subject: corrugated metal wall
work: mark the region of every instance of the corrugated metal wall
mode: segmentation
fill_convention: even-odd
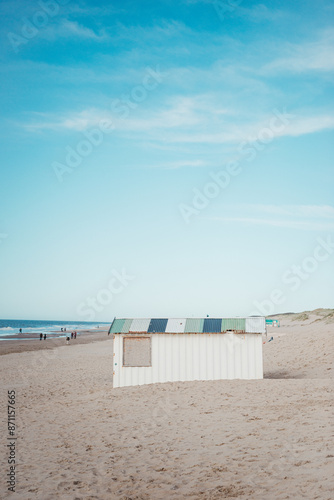
[[[123,367],[123,335],[114,335],[114,369],[113,386],[118,387],[174,381],[212,380],[229,379],[263,379],[262,346],[262,336],[258,334],[236,334],[232,333],[222,334],[184,334],[167,334],[151,335],[152,361],[152,367]]]

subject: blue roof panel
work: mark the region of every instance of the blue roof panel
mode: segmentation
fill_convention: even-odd
[[[212,318],[205,318],[204,321],[203,329],[203,333],[220,333],[221,331],[221,329],[222,319]]]
[[[168,319],[164,319],[154,318],[156,319],[151,319],[148,329],[148,333],[154,333],[158,332],[160,333],[164,333],[167,325]]]

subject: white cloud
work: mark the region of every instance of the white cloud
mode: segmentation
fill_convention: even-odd
[[[318,222],[303,221],[283,220],[276,220],[256,218],[238,217],[207,217],[206,220],[211,220],[220,222],[225,223],[244,223],[250,225],[263,225],[275,227],[289,228],[294,229],[317,231],[334,231],[334,223]]]
[[[90,108],[77,112],[59,115],[55,114],[48,115],[35,113],[34,116],[42,117],[46,121],[36,121],[23,125],[28,129],[32,130],[43,129],[69,129],[77,131],[81,131],[99,124],[100,120],[111,120],[114,124],[116,130],[139,132],[170,129],[191,129],[194,127],[202,128],[204,122],[209,123],[213,116],[219,120],[223,115],[228,114],[227,110],[215,105],[211,98],[207,96],[202,96],[188,97],[181,96],[170,98],[160,110],[153,109],[146,110],[144,103],[134,103],[135,109],[128,108],[129,117],[125,118],[121,118],[117,112],[106,109]],[[119,101],[116,105],[116,109],[122,105],[124,108],[124,102]],[[111,99],[109,105],[110,109],[114,100]]]
[[[257,4],[251,7],[245,7],[246,2],[242,0],[185,0],[185,4],[202,4],[211,5],[217,12],[217,14],[221,13],[223,22],[225,17],[244,17],[249,20],[257,22],[268,21],[276,21],[281,20],[282,17],[287,15],[286,11],[270,8],[264,4]]]
[[[253,142],[258,139],[264,129],[270,128],[270,124],[275,112],[260,121],[255,118],[252,122],[250,117],[247,123],[240,123],[237,119],[229,117],[228,112],[220,119],[209,111],[201,112],[197,107],[176,107],[152,114],[148,112],[143,116],[138,116],[138,118],[125,120],[119,125],[119,129],[131,132],[149,131],[152,139],[158,140],[162,139],[166,142],[185,143],[220,144],[239,144],[243,141]],[[287,124],[280,124],[279,130],[272,130],[272,138],[288,136],[296,137],[334,128],[334,116],[326,115],[318,115],[312,116],[298,115],[294,114]]]
[[[309,117],[305,116],[301,116],[297,119],[287,126],[286,131],[278,135],[299,136],[317,132],[328,129],[334,128],[334,116],[326,115],[318,115]]]
[[[163,162],[152,166],[170,170],[171,170],[190,167],[204,167],[208,166],[208,162],[205,162],[201,160],[195,159],[190,159],[186,160],[178,160],[170,162]]]
[[[79,38],[88,40],[103,41],[108,40],[108,35],[103,31],[97,33],[90,28],[82,25],[75,21],[70,21],[65,19],[59,24],[49,25],[47,29],[41,31],[40,35],[47,39],[70,38]]]
[[[267,205],[256,204],[252,205],[245,205],[241,207],[245,208],[249,210],[254,210],[258,212],[270,214],[282,215],[294,217],[294,216],[305,217],[310,217],[329,218],[334,219],[334,207],[327,205]]]
[[[92,5],[86,6],[77,4],[70,2],[68,5],[71,13],[76,15],[83,16],[91,18],[92,16],[96,17],[97,16],[103,17],[117,14],[126,13],[126,9],[120,7],[122,6],[108,5],[99,6],[97,5]]]
[[[59,131],[63,130],[82,131],[86,130],[99,124],[101,120],[111,119],[110,113],[92,108],[91,109],[87,109],[80,112],[64,114],[58,114],[34,113],[34,115],[40,119],[23,125],[25,129],[31,132],[47,130]]]
[[[260,121],[255,116],[253,122],[250,116],[247,122],[240,122],[233,115],[232,111],[214,105],[214,99],[210,96],[201,96],[191,97],[175,97],[166,101],[159,110],[152,108],[147,109],[144,103],[139,103],[135,109],[128,109],[128,118],[123,118],[114,111],[106,109],[90,108],[78,112],[56,115],[34,115],[44,119],[24,124],[25,128],[30,131],[45,130],[65,130],[82,131],[98,125],[102,119],[113,122],[115,133],[129,135],[133,138],[145,136],[145,140],[156,141],[166,143],[238,145],[245,141],[250,145],[261,137],[263,132],[269,128],[272,132],[272,138],[288,136],[295,137],[314,133],[334,128],[334,116],[320,114],[313,116],[307,116],[305,112],[301,114],[296,111],[292,114],[285,114],[283,109],[279,110],[284,116],[288,116],[287,124],[277,121],[275,110]],[[278,128],[270,128],[273,118]]]
[[[334,231],[334,207],[327,205],[263,205],[255,204],[253,205],[241,205],[225,207],[225,211],[228,213],[232,212],[238,215],[232,216],[229,215],[223,216],[203,217],[203,219],[215,221],[222,223],[229,223],[278,227],[304,230],[319,231]],[[239,214],[247,212],[247,217],[239,215]]]
[[[334,30],[326,30],[319,39],[311,42],[307,42],[300,44],[294,44],[288,43],[284,45],[281,50],[284,55],[269,63],[264,66],[261,71],[264,74],[271,72],[273,73],[285,71],[296,73],[301,73],[311,71],[330,71],[334,70]]]
[[[257,4],[249,8],[247,8],[242,5],[238,8],[237,14],[251,20],[256,22],[269,21],[281,21],[283,17],[287,17],[287,12],[277,9],[271,9],[267,6],[263,4]]]

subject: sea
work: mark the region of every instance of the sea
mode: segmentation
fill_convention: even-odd
[[[59,332],[59,336],[63,336],[66,334],[60,330],[66,328],[66,332],[76,330],[76,331],[85,330],[95,330],[99,331],[99,328],[105,328],[109,325],[110,327],[111,322],[106,323],[102,322],[89,322],[67,321],[63,321],[55,320],[57,321],[45,320],[20,320],[0,319],[0,340],[9,335],[18,335],[20,327],[22,329],[22,333],[35,333],[52,334],[54,335]]]

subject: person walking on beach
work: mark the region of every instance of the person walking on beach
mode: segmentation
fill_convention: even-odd
[[[22,333],[22,328],[20,328],[19,331],[19,333]]]
[[[44,339],[43,338],[43,334],[41,332],[40,334],[40,340]]]
[[[44,334],[44,340],[46,340],[46,334]]]
[[[68,335],[66,338],[66,344],[69,344],[70,338]]]
[[[74,335],[74,339],[76,339],[77,333],[75,330]]]

